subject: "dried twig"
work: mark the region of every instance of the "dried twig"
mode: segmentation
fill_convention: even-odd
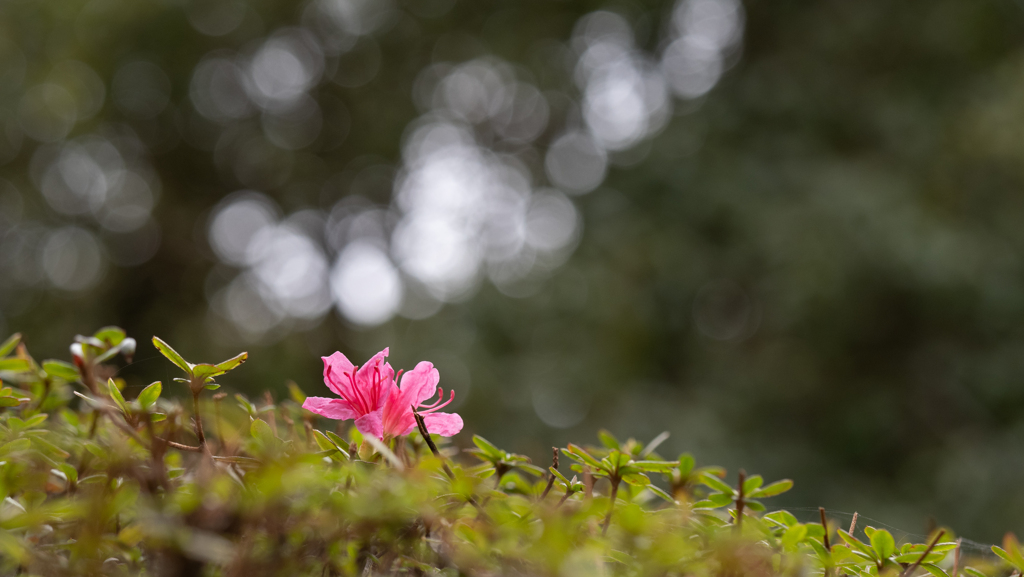
[[[899,577],[907,577],[913,573],[930,553],[934,547],[945,533],[946,532],[941,529],[917,561],[903,572],[901,573]]]

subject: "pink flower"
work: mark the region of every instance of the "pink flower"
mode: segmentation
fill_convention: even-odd
[[[365,435],[373,435],[380,439],[406,435],[417,428],[413,413],[414,407],[423,416],[428,432],[448,437],[457,434],[463,427],[462,417],[453,413],[436,412],[454,399],[454,390],[447,401],[443,402],[443,390],[438,385],[440,375],[430,362],[422,361],[410,372],[396,375],[394,370],[384,359],[390,353],[387,347],[361,367],[354,366],[340,351],[324,358],[324,382],[339,398],[308,397],[302,407],[327,418],[341,420],[354,419],[357,429]],[[440,396],[437,401],[429,405],[423,404],[436,393]]]

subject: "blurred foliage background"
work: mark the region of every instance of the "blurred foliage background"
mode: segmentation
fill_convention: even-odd
[[[438,366],[471,432],[543,461],[554,444],[591,439],[598,426],[641,439],[671,430],[666,453],[692,450],[699,459],[797,480],[785,506],[848,510],[922,534],[930,520],[952,526],[971,539],[995,541],[1004,530],[1024,531],[1024,329],[1024,129],[1024,10],[1012,0],[861,1],[670,0],[662,2],[523,0],[136,0],[6,0],[0,14],[0,331],[23,331],[34,355],[67,358],[68,336],[116,323],[143,342],[158,333],[192,361],[214,361],[248,349],[251,361],[224,383],[252,395],[296,381],[307,394],[323,394],[319,357],[340,349],[358,363],[388,345],[397,367],[428,358]],[[134,388],[171,373],[147,344],[123,374]]]

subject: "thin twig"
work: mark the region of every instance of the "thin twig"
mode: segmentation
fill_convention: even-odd
[[[612,488],[610,496],[610,501],[609,508],[604,521],[602,529],[602,536],[606,535],[613,513],[619,487],[620,480],[617,476],[609,479],[612,484]]]
[[[553,487],[554,482],[556,478],[554,474],[549,472],[549,477],[548,482],[539,500],[544,500],[547,496]],[[557,470],[559,465],[559,449],[556,447],[552,447],[553,453],[553,462],[552,467]]]
[[[857,523],[859,514],[856,511],[853,515],[850,527],[848,533],[851,536],[853,536]]]
[[[829,534],[828,523],[827,523],[825,510],[823,507],[819,507],[819,511],[821,520],[821,524],[824,530],[824,545],[826,550],[831,551],[831,547],[830,543]]]
[[[907,577],[913,573],[930,553],[934,547],[945,533],[944,529],[939,531],[939,532],[916,562],[903,572],[901,573],[899,577]]]
[[[199,393],[194,393],[193,395],[195,432],[199,442],[199,446],[202,450],[206,451],[206,441],[200,411]]]
[[[443,469],[451,481],[455,482],[455,476],[440,453],[432,439],[427,429],[422,415],[415,411],[415,407],[412,407],[414,416],[419,430],[433,455],[441,460]],[[467,496],[468,502],[476,508],[480,516],[484,519],[490,520],[490,518],[473,495]]]
[[[746,476],[744,469],[740,469],[738,475],[738,495],[736,500],[737,510],[736,508],[735,529],[734,529],[736,533],[740,533],[744,506],[744,487]]]
[[[417,424],[418,428],[428,447],[434,456],[441,459],[442,466],[444,471],[449,478],[454,481],[455,477],[453,473],[440,453],[427,430],[423,417],[416,411],[414,406],[413,414]]]

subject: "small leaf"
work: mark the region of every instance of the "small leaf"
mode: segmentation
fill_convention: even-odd
[[[73,484],[76,484],[78,480],[78,473],[75,467],[70,464],[65,463],[58,464],[58,468],[65,476],[68,481]]]
[[[215,390],[219,389],[221,385],[214,383],[209,383],[203,386],[207,390]]]
[[[570,443],[567,448],[562,450],[572,458],[577,461],[588,465],[596,469],[601,469],[602,467],[600,462],[580,447]]]
[[[662,489],[652,484],[647,486],[646,488],[653,493],[663,499],[671,503],[675,503],[676,501],[672,496]]]
[[[295,382],[289,381],[287,385],[289,392],[290,398],[296,403],[301,405],[305,402],[306,396]]]
[[[42,364],[42,368],[51,378],[55,378],[70,382],[78,381],[79,373],[76,367],[70,363],[58,360],[44,360]]]
[[[31,449],[31,440],[27,438],[22,438],[10,442],[0,446],[0,456],[5,456],[11,453],[25,451]]]
[[[251,425],[250,430],[252,437],[256,438],[266,443],[270,443],[277,440],[275,435],[274,435],[270,425],[261,419],[254,419]]]
[[[128,415],[128,411],[125,400],[113,379],[109,379],[107,384],[109,395],[124,415]]]
[[[668,439],[670,435],[669,431],[663,431],[648,443],[640,454],[640,458],[645,458],[654,452],[664,441]]]
[[[932,563],[923,563],[919,566],[924,569],[930,573],[935,577],[949,577],[948,573],[936,565]]]
[[[226,373],[236,368],[247,360],[248,355],[246,351],[232,358],[217,364],[216,367],[220,374]]]
[[[0,357],[5,357],[11,353],[17,346],[20,342],[22,337],[21,333],[14,333],[0,345]]]
[[[313,432],[315,441],[320,448],[325,451],[331,451],[342,454],[346,460],[350,457],[347,451],[343,449],[330,440],[325,434],[318,430],[314,429]]]
[[[479,435],[474,435],[472,439],[473,442],[482,452],[493,460],[501,460],[504,456],[505,452]]]
[[[4,396],[0,398],[0,407],[15,407],[20,405],[21,399],[11,396]]]
[[[13,372],[17,373],[31,371],[31,365],[28,360],[17,358],[6,358],[4,359],[0,359],[0,372]]]
[[[764,516],[764,518],[785,527],[792,527],[798,523],[796,517],[787,511],[783,510],[770,513]]]
[[[700,477],[700,482],[707,486],[730,496],[736,494],[735,490],[716,476],[711,474],[702,474]]]
[[[612,449],[620,449],[621,446],[618,440],[608,431],[603,429],[602,429],[598,432],[598,436],[603,445],[607,448]]]
[[[881,559],[886,559],[893,555],[896,549],[894,538],[887,530],[879,529],[874,532],[870,538],[872,547]]]
[[[111,347],[119,345],[124,339],[126,335],[124,330],[115,326],[110,326],[99,329],[93,336],[98,339],[104,342]]]
[[[776,496],[790,490],[794,484],[792,480],[784,479],[752,491],[749,495],[752,498],[764,498]]]
[[[641,470],[649,472],[668,473],[672,471],[677,465],[677,463],[673,461],[635,461],[631,465],[638,468]]]
[[[622,480],[631,485],[645,487],[651,484],[649,477],[642,473],[631,473],[633,474],[623,475]]]
[[[693,471],[695,464],[695,460],[693,456],[689,453],[685,453],[680,456],[679,460],[679,464],[680,474],[684,477],[689,475]]]
[[[963,572],[973,577],[988,577],[986,574],[972,567],[967,566],[963,568]]]
[[[142,408],[145,410],[154,405],[159,398],[162,392],[162,383],[158,381],[150,384],[140,392],[137,398]]]
[[[192,379],[199,380],[219,375],[223,372],[219,372],[216,366],[208,363],[193,364],[192,371]]]
[[[191,377],[192,375],[192,365],[186,361],[167,343],[155,336],[154,336],[152,341],[157,350],[178,367]]]
[[[326,436],[340,449],[344,450],[344,448],[350,446],[344,440],[335,433],[331,431],[325,431]],[[346,451],[346,455],[348,454]]]
[[[761,475],[753,475],[745,479],[743,486],[744,495],[751,496],[752,492],[760,488],[763,483],[763,479]]]

